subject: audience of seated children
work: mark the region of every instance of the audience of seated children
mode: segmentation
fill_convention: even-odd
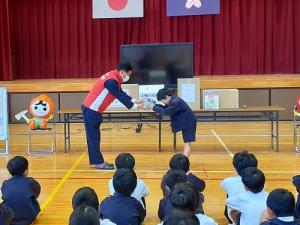
[[[41,188],[38,182],[31,177],[27,177],[28,173],[28,163],[27,159],[21,156],[16,156],[10,160],[7,165],[7,168],[12,177],[9,179],[4,181],[1,188],[2,194],[3,203],[5,204],[13,210],[14,216],[11,222],[12,225],[24,225],[31,224],[35,220],[37,216],[40,211],[40,207],[37,199],[39,196]]]
[[[99,215],[98,211],[91,207],[87,206],[80,206],[74,210],[71,215],[69,219],[69,225],[99,225]]]
[[[122,168],[130,170],[134,170],[135,166],[135,160],[133,156],[129,153],[122,153],[118,155],[115,160],[115,165],[117,169],[121,169]],[[137,183],[136,187],[131,195],[133,197],[137,199],[142,204],[145,209],[146,207],[145,197],[149,195],[149,190],[145,182],[140,179],[137,179]],[[112,178],[109,182],[109,187],[110,195],[113,195],[115,192],[113,185],[113,181]]]
[[[10,225],[11,223],[12,218],[13,220],[14,215],[13,211],[11,211],[13,210],[4,204],[2,202],[0,205],[0,225]]]
[[[192,213],[185,211],[181,210],[177,210],[175,209],[172,213],[171,215],[166,216],[166,218],[164,222],[161,224],[166,225],[200,225],[200,223],[197,217]]]
[[[225,190],[227,197],[235,197],[237,196],[241,193],[246,191],[242,182],[242,180],[241,175],[244,170],[245,169],[249,167],[256,167],[258,166],[258,162],[256,158],[253,154],[246,152],[248,151],[242,151],[244,152],[239,152],[234,155],[233,160],[233,166],[237,174],[236,176],[225,178],[221,183],[221,188]],[[230,223],[232,223],[232,218],[230,218],[230,211],[231,210],[226,207],[225,208],[224,214]]]
[[[285,189],[276,189],[271,192],[270,193],[267,199],[267,208],[263,214],[261,220],[261,225],[299,225],[300,223],[299,221],[295,221],[295,199],[292,193]]]
[[[227,198],[226,203],[227,207],[232,209],[231,213],[231,217],[236,224],[245,225],[258,225],[260,221],[260,217],[266,208],[266,201],[268,193],[264,191],[265,179],[263,172],[258,169],[254,167],[248,167],[243,171],[242,176],[242,181],[245,187],[246,192],[241,193],[237,196]]]
[[[203,213],[204,213],[204,210],[202,209],[202,204],[204,201],[204,196],[202,192],[205,190],[205,185],[206,187],[205,181],[201,179],[193,174],[189,172],[190,168],[190,163],[189,158],[188,158],[184,155],[180,153],[174,155],[173,156],[170,160],[169,163],[170,170],[183,170],[187,175],[187,182],[191,183],[196,189],[199,193],[199,200],[201,204],[198,205],[201,206],[198,210],[199,211]],[[164,195],[164,188],[165,184],[164,183],[164,176],[161,183],[161,188]]]
[[[187,183],[177,183],[174,187],[172,191],[171,196],[170,198],[173,209],[182,210],[187,212],[192,213],[197,217],[201,225],[217,225],[215,221],[211,218],[207,216],[202,213],[197,212],[197,210],[199,206],[199,194],[197,190],[191,184]],[[173,212],[169,213],[172,214]],[[167,214],[166,217],[168,216]]]
[[[82,187],[76,191],[72,199],[72,204],[73,210],[74,210],[79,207],[84,206],[92,207],[93,208],[98,212],[99,210],[99,202],[98,197],[96,193],[93,188],[87,187]],[[101,220],[100,218],[100,225],[115,225],[115,223],[112,223],[109,219]]]
[[[165,185],[164,190],[165,188],[165,194],[163,198],[163,199],[160,200],[159,204],[158,215],[161,221],[163,221],[165,216],[165,215],[169,215],[172,211],[173,210],[170,199],[171,193],[174,186],[178,183],[186,183],[186,174],[184,171],[180,170],[169,170],[165,176]]]
[[[189,172],[190,168],[190,163],[189,158],[184,155],[180,153],[176,153],[178,154],[173,155],[169,162],[169,166],[170,170],[183,170],[187,175],[187,182],[188,182],[194,185],[194,183],[195,183],[199,190],[197,191],[202,192],[205,190],[205,185],[206,187],[205,181],[199,178],[193,174]],[[163,191],[164,193],[164,188],[165,184],[164,183],[164,176],[161,183],[161,188]]]
[[[115,173],[113,177],[113,186],[115,191],[114,195],[110,196],[103,200],[100,206],[100,219],[110,219],[114,223],[122,225],[141,225],[146,215],[146,211],[140,202],[136,199],[130,196],[136,188],[137,182],[137,176],[133,170],[123,169],[118,169]]]

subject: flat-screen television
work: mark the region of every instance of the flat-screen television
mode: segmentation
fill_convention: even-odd
[[[140,85],[159,84],[165,84],[166,87],[176,87],[177,82],[177,78],[192,78],[194,75],[194,64],[193,43],[174,43],[170,44],[148,44],[126,45],[121,45],[121,61],[126,61],[131,63],[133,67],[134,71],[134,75],[130,79],[128,83],[136,83]]]

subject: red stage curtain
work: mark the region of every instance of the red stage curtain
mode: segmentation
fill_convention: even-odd
[[[12,74],[12,67],[11,54],[10,41],[9,20],[9,15],[8,0],[0,0],[0,80],[11,80],[13,79]]]
[[[109,70],[114,68],[119,61],[120,44],[154,43],[193,42],[195,51],[195,75],[222,74],[253,74],[276,73],[300,73],[300,0],[221,0],[221,14],[208,16],[166,17],[166,0],[145,0],[145,17],[128,19],[92,19],[92,0],[10,0],[11,17],[12,48],[16,55],[17,78],[49,78],[94,77]]]

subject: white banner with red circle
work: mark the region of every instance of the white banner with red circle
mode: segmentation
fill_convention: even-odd
[[[93,18],[126,18],[139,17],[143,17],[144,15],[144,1],[142,0],[93,0]]]

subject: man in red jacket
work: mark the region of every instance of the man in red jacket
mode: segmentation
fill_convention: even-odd
[[[96,169],[109,170],[113,170],[115,165],[105,162],[102,154],[100,150],[100,126],[103,120],[102,118],[102,114],[105,110],[116,98],[124,105],[129,109],[143,108],[143,100],[136,100],[126,94],[121,88],[121,84],[128,81],[133,72],[132,66],[126,62],[118,65],[117,69],[109,72],[101,76],[96,82],[84,100],[81,109],[82,109],[86,132],[87,143],[88,147],[90,165],[95,165]]]

